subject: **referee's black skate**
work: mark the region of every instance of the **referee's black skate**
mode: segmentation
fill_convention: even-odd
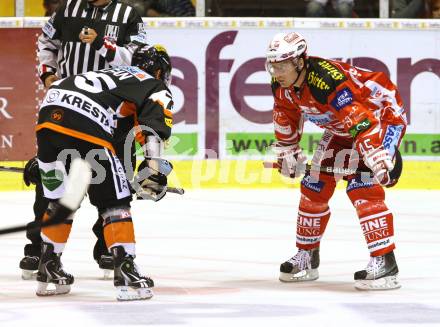
[[[35,279],[37,274],[40,257],[38,256],[33,256],[27,255],[20,261],[19,266],[21,270],[22,268],[22,275],[21,275],[23,280],[28,280]]]
[[[399,272],[393,251],[381,256],[371,257],[369,262],[365,270],[358,271],[354,274],[355,284],[355,288],[359,290],[387,290],[400,288],[401,286],[397,278]]]
[[[114,259],[114,285],[117,289],[117,300],[121,301],[142,300],[150,299],[153,295],[152,288],[154,287],[154,283],[151,278],[143,276],[139,273],[136,265],[134,262],[134,257],[127,254],[122,246],[111,247],[111,251]]]
[[[99,259],[97,260],[99,267],[103,272],[103,279],[110,279],[111,277],[111,275],[114,270],[114,262],[113,258],[110,253],[109,255],[101,255]]]
[[[70,286],[74,281],[74,277],[63,270],[60,258],[61,254],[54,253],[54,248],[52,244],[43,242],[42,245],[42,251],[37,274],[38,287],[36,293],[39,296],[45,296],[65,294],[70,293]]]
[[[40,257],[41,251],[40,245],[37,246],[33,244],[26,244],[24,251],[25,256],[21,260],[19,264],[19,268],[22,269],[22,279],[25,280],[31,280],[31,279],[35,280],[37,274]]]
[[[280,265],[280,275],[279,280],[283,282],[291,282],[312,281],[318,279],[319,277],[318,269],[320,261],[319,254],[319,247],[311,250],[306,250],[298,249],[297,254],[285,262]]]

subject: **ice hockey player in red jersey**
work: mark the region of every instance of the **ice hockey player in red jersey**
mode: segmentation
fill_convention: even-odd
[[[169,88],[171,69],[170,59],[164,48],[158,45],[141,47],[134,52],[131,66],[122,66],[71,76],[53,83],[40,107],[37,127],[38,161],[45,197],[51,201],[43,220],[50,219],[52,211],[57,210],[57,200],[63,196],[70,162],[76,156],[86,160],[95,171],[88,192],[91,204],[97,207],[103,221],[105,243],[112,254],[114,262],[114,284],[118,290],[117,300],[132,300],[147,299],[152,297],[153,280],[140,274],[134,262],[135,252],[135,237],[130,209],[131,191],[124,169],[116,154],[113,139],[118,119],[131,115],[135,116],[133,130],[137,132],[137,139],[143,146],[145,156],[142,172],[145,176],[136,178],[138,195],[158,201],[165,195],[167,187],[167,175],[172,167],[166,160],[160,159],[162,150],[161,142],[170,138],[172,123],[171,111],[173,103]],[[60,259],[70,233],[73,217],[60,224],[42,228],[41,235],[43,242],[37,277],[38,284],[37,295],[52,295],[68,293],[74,280],[73,276],[64,271]],[[126,141],[128,160],[131,160],[131,141]]]
[[[393,239],[393,215],[386,206],[384,188],[393,186],[397,181],[390,173],[394,166],[393,160],[406,129],[407,122],[400,95],[396,87],[384,73],[365,70],[343,62],[308,56],[306,39],[298,33],[277,33],[268,47],[266,69],[271,74],[274,100],[273,116],[276,141],[273,148],[278,157],[279,173],[292,178],[298,176],[298,167],[307,160],[299,145],[304,122],[309,121],[325,130],[312,159],[312,165],[371,170],[375,179],[365,178],[364,174],[344,176],[347,181],[346,192],[356,210],[370,255],[370,260],[365,269],[354,273],[355,288],[369,290],[392,289],[400,287],[397,277],[398,269],[393,251],[395,247]],[[298,213],[296,245],[299,252],[280,266],[280,280],[284,282],[315,280],[319,277],[318,271],[320,242],[330,217],[329,201],[341,176],[329,173],[306,173],[301,182],[301,196]]]

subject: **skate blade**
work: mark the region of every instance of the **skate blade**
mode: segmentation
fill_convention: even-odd
[[[397,289],[401,287],[401,285],[398,280],[397,275],[395,276],[389,276],[385,277],[375,280],[356,280],[355,283],[355,288],[359,290],[368,291],[373,291],[390,290]]]
[[[117,291],[117,300],[120,301],[128,301],[145,300],[149,299],[153,297],[153,291],[149,288],[142,288],[134,289],[127,286],[118,286],[120,287],[116,287]]]
[[[103,280],[108,280],[113,279],[113,270],[107,269],[102,269],[103,275]]]
[[[66,294],[70,292],[70,285],[61,285],[49,283],[42,282],[38,282],[38,287],[36,293],[37,296],[50,296]]]
[[[279,280],[282,282],[287,282],[285,283],[292,282],[296,282],[311,281],[316,280],[319,278],[319,274],[318,269],[307,269],[296,274],[286,273],[280,272]]]
[[[23,268],[22,273],[22,275],[21,276],[23,280],[36,280],[37,272],[39,271],[35,270],[24,270]]]

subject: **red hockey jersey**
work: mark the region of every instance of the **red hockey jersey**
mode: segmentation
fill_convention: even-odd
[[[352,139],[357,150],[362,153],[367,150],[383,145],[393,155],[394,151],[405,131],[407,123],[401,98],[396,87],[384,73],[368,71],[342,62],[315,57],[308,57],[308,62],[305,81],[299,90],[295,90],[293,86],[284,89],[276,80],[272,80],[272,88],[275,101],[273,115],[275,133],[276,139],[284,143],[293,144],[300,142],[304,122],[308,120],[331,133],[348,139]]]

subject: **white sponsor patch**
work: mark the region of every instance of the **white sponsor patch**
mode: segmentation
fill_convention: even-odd
[[[38,160],[38,165],[40,172],[44,193],[44,196],[49,199],[59,199],[64,195],[65,191],[65,185],[67,178],[67,174],[64,165],[61,161],[57,161],[46,163]]]
[[[52,39],[56,32],[56,30],[50,21],[49,21],[44,25],[43,29],[42,29],[45,34]]]
[[[111,166],[114,185],[114,189],[116,194],[117,199],[125,198],[131,195],[130,189],[128,185],[128,182],[126,178],[125,171],[119,159],[114,155],[106,148],[106,155],[108,156]]]
[[[143,32],[144,33],[138,33],[140,34],[130,36],[130,40],[131,42],[135,42],[143,44],[147,44],[147,34]]]
[[[47,106],[56,106],[72,110],[84,116],[98,124],[103,130],[112,135],[115,127],[115,122],[113,118],[113,111],[108,111],[102,106],[86,96],[77,92],[59,89],[50,89],[48,92],[40,108],[40,110]]]
[[[162,90],[162,91],[154,93],[148,98],[152,100],[152,101],[160,103],[161,107],[162,105],[164,109],[168,108],[169,104],[172,99],[171,94],[167,91],[166,90]]]
[[[119,71],[124,71],[129,73],[138,79],[138,80],[143,81],[148,79],[153,78],[153,77],[139,68],[134,66],[121,66],[111,69],[114,71],[121,70]]]

